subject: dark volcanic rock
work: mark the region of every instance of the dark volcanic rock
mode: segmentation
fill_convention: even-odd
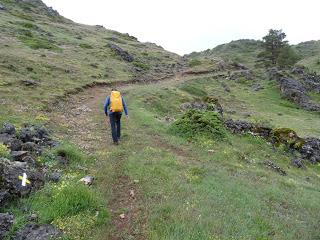
[[[259,91],[265,88],[260,84],[258,83],[253,85],[252,85],[251,89],[252,87],[252,91]]]
[[[301,80],[308,91],[317,92],[315,93],[320,93],[320,75],[312,74],[304,74]]]
[[[134,61],[134,57],[131,55],[129,53],[118,46],[114,44],[109,43],[108,46],[111,49],[125,61],[129,62],[133,62]]]
[[[14,162],[15,161],[22,161],[24,160],[22,159],[28,155],[28,151],[13,151],[11,152],[11,156]]]
[[[36,86],[40,83],[38,82],[37,81],[28,79],[29,80],[23,80],[21,81],[23,85],[24,84],[26,86]]]
[[[291,164],[292,165],[298,168],[305,169],[305,167],[303,163],[303,160],[298,158],[294,159],[292,159]]]
[[[0,239],[3,239],[10,230],[14,222],[14,216],[8,213],[0,213]]]
[[[252,123],[240,120],[235,120],[229,119],[225,121],[225,126],[233,133],[240,134],[249,132],[253,128],[253,124]]]
[[[14,240],[43,240],[56,239],[63,236],[63,232],[52,225],[48,224],[38,225],[40,224],[27,224],[22,230],[18,231],[15,237],[14,236]]]
[[[281,94],[282,92],[283,96],[299,105],[300,106],[308,110],[315,111],[320,111],[320,106],[316,104],[311,102],[309,96],[308,98],[307,92],[304,86],[297,80],[291,78],[283,77],[279,79]]]
[[[9,123],[4,123],[2,129],[0,131],[1,134],[6,133],[4,134],[14,135],[16,133],[16,129],[15,129],[14,125],[13,125]]]
[[[21,130],[19,138],[25,143],[29,142],[42,143],[48,142],[50,140],[48,131],[43,127],[39,127],[31,125],[28,125],[21,129]]]
[[[17,197],[28,195],[33,189],[37,189],[44,184],[44,177],[43,173],[34,168],[30,166],[25,162],[18,162],[16,161],[12,162],[4,158],[0,158],[0,174],[1,178],[0,187],[0,191],[9,193],[12,197],[19,196]],[[26,173],[28,180],[31,182],[25,186],[22,186],[22,181],[18,178],[24,174],[22,173]]]
[[[320,139],[316,138],[306,138],[305,141],[304,145],[301,147],[300,151],[302,155],[303,159],[305,159],[314,164],[320,162]]]

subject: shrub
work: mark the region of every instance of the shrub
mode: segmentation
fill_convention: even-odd
[[[142,69],[147,71],[148,70],[150,69],[150,66],[142,62],[134,61],[133,64],[134,66]]]
[[[193,59],[189,61],[188,66],[190,67],[194,67],[202,64],[203,63],[199,60],[197,59]]]
[[[81,43],[79,46],[84,49],[92,49],[93,47],[89,44],[85,43]]]
[[[2,144],[0,144],[0,159],[1,157],[8,158],[10,157],[10,152],[6,145]]]
[[[203,136],[214,139],[223,139],[227,137],[227,132],[225,128],[222,120],[218,114],[214,112],[208,111],[188,110],[181,118],[172,124],[170,130],[174,133],[183,137],[192,138],[199,136]]]

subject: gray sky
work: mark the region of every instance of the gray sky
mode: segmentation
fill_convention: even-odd
[[[267,33],[270,28],[281,29],[287,34],[287,40],[294,44],[304,41],[320,39],[320,13],[320,0],[219,0],[144,0],[42,0],[48,5],[59,11],[60,14],[77,22],[92,25],[102,25],[110,29],[136,36],[142,42],[150,41],[162,46],[168,50],[181,54],[204,50],[215,47],[216,45],[244,38],[260,39]]]

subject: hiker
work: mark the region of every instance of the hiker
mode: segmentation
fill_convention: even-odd
[[[115,145],[118,145],[120,139],[121,133],[121,122],[122,112],[124,111],[127,118],[128,118],[128,113],[125,100],[124,99],[121,95],[121,93],[115,89],[112,89],[111,94],[111,95],[106,98],[104,106],[104,110],[107,117],[109,116],[112,134],[112,138]]]

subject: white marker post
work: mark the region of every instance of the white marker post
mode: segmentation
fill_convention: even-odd
[[[26,173],[23,173],[22,182],[22,186],[25,187],[27,182],[27,177]]]

